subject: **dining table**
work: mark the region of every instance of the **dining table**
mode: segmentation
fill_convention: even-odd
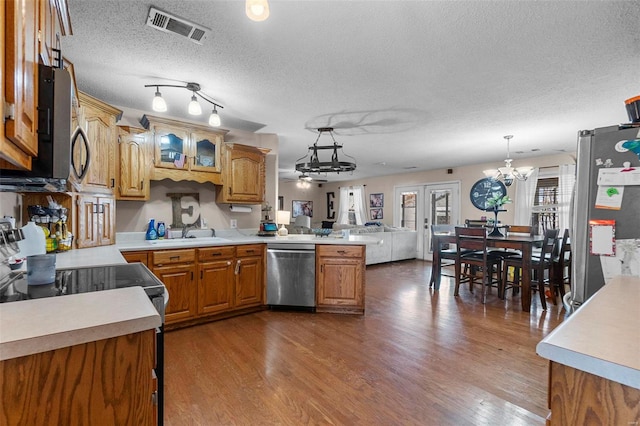
[[[523,260],[522,266],[524,271],[531,271],[532,265],[532,251],[534,247],[542,243],[544,239],[544,235],[509,234],[505,232],[508,235],[502,236],[487,236],[487,246],[494,248],[502,248],[513,249],[521,251]],[[441,277],[441,258],[440,253],[444,244],[456,244],[456,237],[455,233],[433,233],[432,238],[433,249],[432,272],[430,282],[430,287],[437,291],[439,290]],[[530,312],[531,302],[531,273],[521,273],[521,283],[522,287],[521,298],[522,311]]]

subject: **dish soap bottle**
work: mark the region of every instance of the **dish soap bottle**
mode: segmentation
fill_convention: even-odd
[[[156,240],[158,236],[155,226],[155,221],[154,219],[150,219],[148,226],[148,228],[146,234],[146,240]]]
[[[157,238],[160,239],[164,239],[165,237],[165,223],[161,221],[159,223],[158,221],[157,234]]]

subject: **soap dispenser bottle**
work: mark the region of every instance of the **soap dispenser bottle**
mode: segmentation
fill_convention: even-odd
[[[148,228],[146,234],[146,240],[156,240],[157,238],[157,232],[155,226],[155,221],[154,219],[150,219],[148,226]]]

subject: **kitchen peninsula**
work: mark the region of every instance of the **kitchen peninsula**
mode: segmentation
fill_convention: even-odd
[[[584,424],[637,424],[640,419],[640,317],[637,310],[640,303],[640,277],[619,276],[609,282],[537,345],[537,354],[550,360],[548,400],[550,412],[548,425]]]

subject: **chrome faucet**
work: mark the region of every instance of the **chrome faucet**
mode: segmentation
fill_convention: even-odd
[[[216,232],[214,228],[211,228],[212,234],[211,236],[214,237],[216,237]]]
[[[181,238],[187,238],[189,231],[191,228],[195,228],[195,224],[185,224],[182,229]]]

